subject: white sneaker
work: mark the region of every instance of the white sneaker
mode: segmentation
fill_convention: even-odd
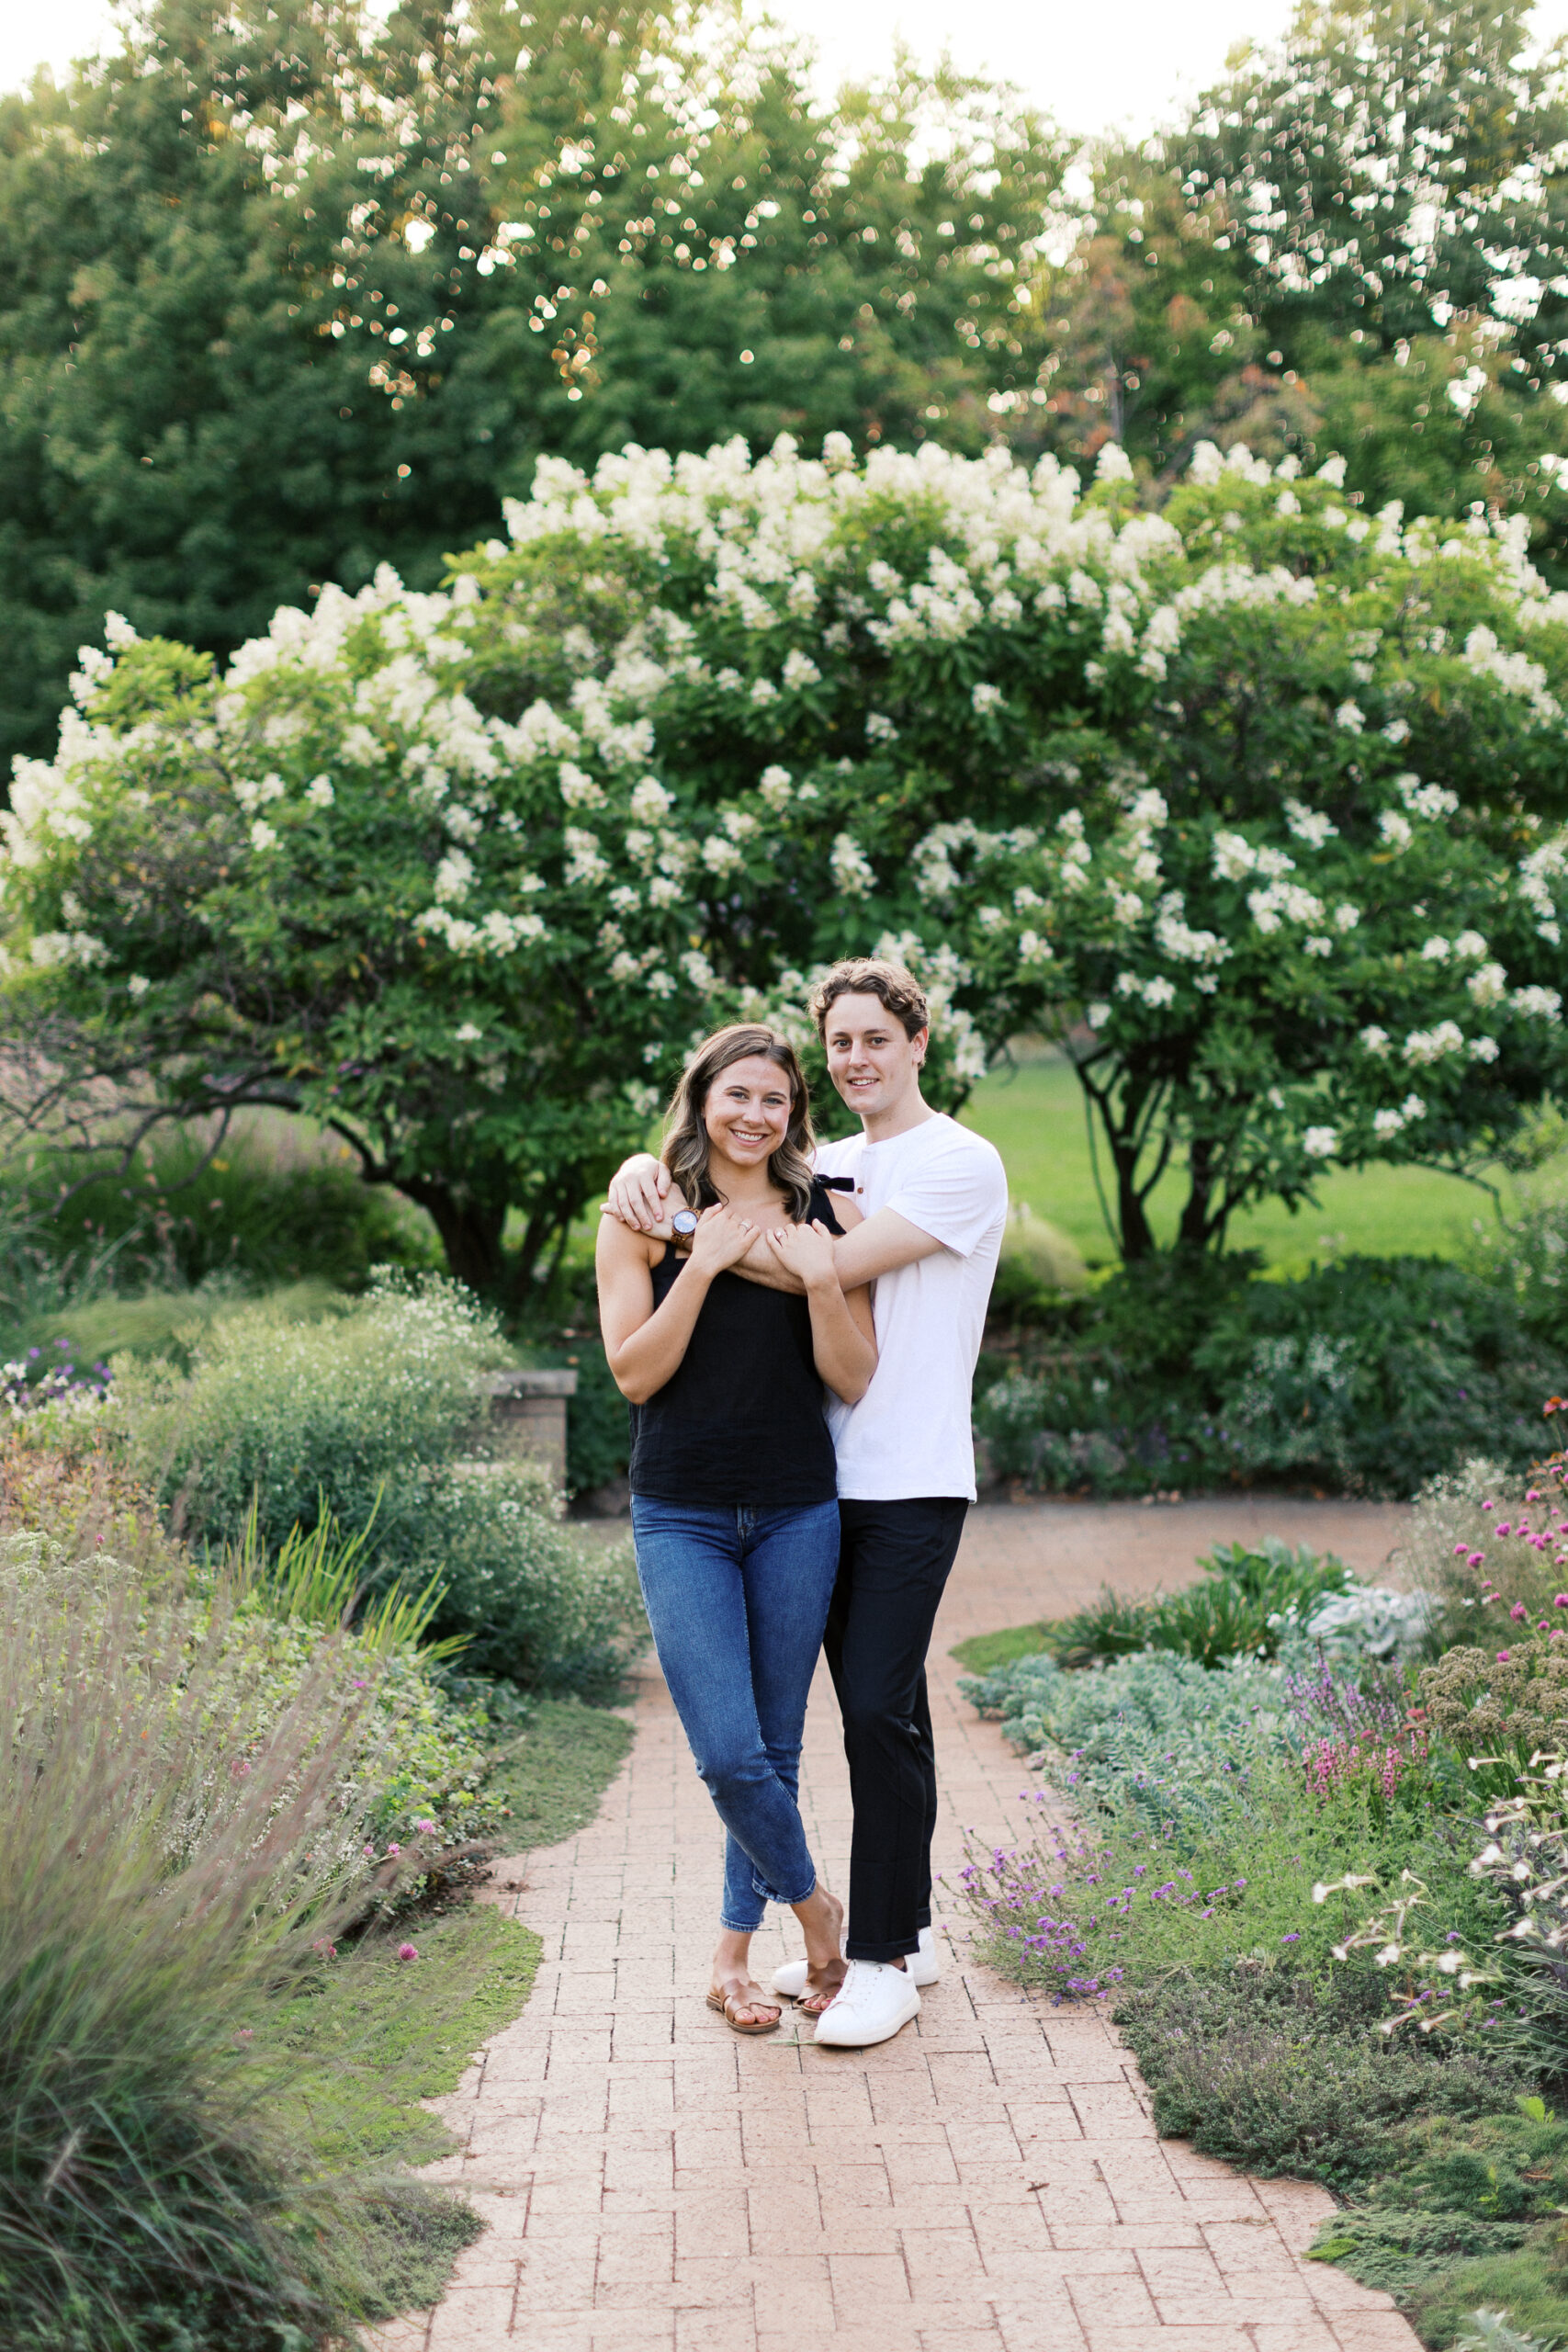
[[[940,1981],[940,1960],[932,1928],[929,1925],[920,1929],[918,1951],[907,1957],[907,1973],[910,1981],[919,1988],[930,1987]],[[773,1973],[771,1981],[772,1990],[782,1997],[797,2002],[806,1992],[808,1975],[808,1963],[803,1959],[782,1964]]]
[[[837,1996],[818,2018],[814,2040],[818,2044],[840,2047],[863,2047],[887,2041],[920,2011],[920,1996],[908,1969],[888,1963],[852,1960],[847,1977]]]

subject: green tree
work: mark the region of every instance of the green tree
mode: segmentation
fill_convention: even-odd
[[[101,641],[102,611],[221,654],[329,581],[357,589],[388,560],[416,586],[434,587],[448,552],[496,522],[502,496],[525,492],[541,453],[592,459],[627,442],[699,449],[741,430],[760,450],[782,430],[981,447],[998,427],[987,401],[1024,349],[1033,245],[1064,163],[1063,145],[1032,117],[973,86],[900,75],[825,116],[807,104],[795,61],[721,17],[678,32],[658,7],[604,0],[590,13],[545,0],[525,36],[502,1],[413,0],[368,31],[354,1],[159,1],[99,72],[0,107],[0,538],[9,654],[0,749],[43,749],[78,644]],[[942,160],[912,161],[918,138]]]
[[[3,865],[10,1103],[37,1128],[72,1114],[127,1133],[253,1102],[310,1114],[349,1139],[369,1181],[395,1182],[429,1209],[463,1278],[513,1298],[669,1090],[696,1030],[760,1012],[801,1032],[809,974],[837,955],[881,947],[928,973],[940,1012],[932,1080],[949,1104],[1021,1029],[1045,1029],[1069,1045],[1109,1157],[1125,1253],[1147,1254],[1150,1184],[1179,1151],[1191,1170],[1183,1240],[1214,1247],[1235,1208],[1267,1193],[1300,1201],[1325,1165],[1392,1157],[1475,1171],[1561,1078],[1568,607],[1523,560],[1520,526],[1375,527],[1345,503],[1339,478],[1203,447],[1164,514],[1140,504],[1124,453],[1108,445],[1088,496],[1055,461],[878,449],[859,465],[845,437],[808,461],[785,439],[755,462],[739,441],[702,458],[646,451],[602,460],[592,480],[556,458],[441,595],[404,591],[392,577],[283,613],[219,675],[209,657],[111,626],[112,652],[86,662],[54,762],[19,763]]]
[[[1308,459],[1343,451],[1352,491],[1375,509],[1396,498],[1409,514],[1462,514],[1471,506],[1527,515],[1538,557],[1557,578],[1568,561],[1568,507],[1557,484],[1567,454],[1568,200],[1560,61],[1529,62],[1526,6],[1303,0],[1284,44],[1247,54],[1173,137],[1100,157],[1092,204],[1076,253],[1040,280],[1052,349],[1044,364],[1043,445],[1077,458],[1111,434],[1167,483],[1200,437]]]

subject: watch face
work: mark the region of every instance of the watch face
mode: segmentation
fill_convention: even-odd
[[[696,1215],[689,1209],[683,1209],[675,1213],[671,1219],[671,1227],[674,1233],[683,1237],[689,1236],[695,1231],[698,1222]]]

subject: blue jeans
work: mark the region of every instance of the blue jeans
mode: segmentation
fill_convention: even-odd
[[[638,1576],[659,1658],[696,1764],[728,1832],[722,1926],[746,1934],[761,1926],[767,1900],[791,1905],[806,1900],[818,1882],[797,1806],[798,1766],[807,1702],[837,1572],[840,1530],[837,1502],[774,1510],[693,1506],[634,1495],[631,1507]]]

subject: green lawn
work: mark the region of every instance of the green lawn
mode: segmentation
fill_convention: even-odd
[[[1304,1272],[1312,1261],[1348,1254],[1457,1254],[1476,1220],[1494,1216],[1490,1197],[1478,1187],[1437,1170],[1381,1166],[1359,1171],[1330,1171],[1319,1184],[1317,1207],[1306,1206],[1292,1217],[1281,1204],[1270,1201],[1232,1221],[1226,1246],[1261,1249],[1267,1262],[1291,1273]],[[971,1097],[963,1119],[995,1144],[1005,1160],[1011,1195],[1066,1233],[1089,1262],[1112,1262],[1115,1256],[1096,1193],[1080,1090],[1066,1061],[1041,1055],[980,1081]],[[1162,1182],[1152,1204],[1153,1223],[1162,1241],[1173,1235],[1185,1187],[1184,1173],[1173,1168]],[[1536,1180],[1539,1190],[1568,1185],[1568,1170],[1556,1161]],[[1110,1174],[1102,1148],[1100,1164],[1102,1181]],[[1514,1188],[1504,1179],[1505,1199]]]

